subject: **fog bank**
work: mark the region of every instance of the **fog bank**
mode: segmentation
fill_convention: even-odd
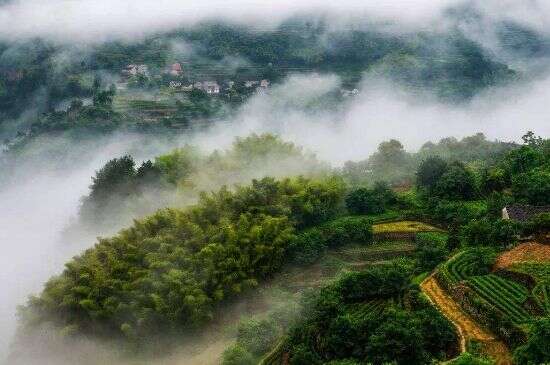
[[[206,150],[226,148],[236,136],[245,136],[251,133],[273,132],[295,142],[335,165],[351,160],[363,159],[373,152],[381,141],[393,138],[400,139],[408,150],[418,149],[424,142],[450,136],[461,137],[483,131],[491,139],[518,140],[528,129],[547,138],[550,133],[546,110],[550,92],[550,77],[508,88],[490,90],[466,104],[456,105],[445,104],[427,95],[418,96],[386,81],[366,75],[356,96],[347,98],[341,108],[322,103],[327,94],[341,91],[340,79],[333,75],[295,75],[279,86],[274,86],[268,94],[256,95],[243,106],[235,120],[220,123],[205,131],[182,135],[169,142],[138,136],[120,135],[86,144],[80,142],[44,140],[32,148],[32,162],[22,163],[10,183],[0,187],[0,240],[3,250],[0,262],[0,356],[5,354],[15,326],[15,305],[24,303],[27,295],[39,292],[43,284],[52,274],[59,273],[68,259],[94,243],[93,234],[84,233],[74,241],[64,242],[62,233],[77,211],[80,197],[85,194],[93,172],[109,159],[131,152],[137,160],[150,157],[187,142],[194,144]],[[43,151],[60,142],[66,154],[51,156]]]
[[[389,0],[381,2],[347,0],[331,3],[320,0],[282,0],[275,2],[268,2],[248,0],[160,0],[156,1],[142,0],[119,0],[114,2],[107,0],[11,0],[0,5],[0,38],[9,41],[39,37],[70,43],[87,42],[100,42],[110,39],[122,39],[131,40],[158,32],[167,31],[184,26],[190,26],[205,20],[217,19],[251,25],[260,29],[272,28],[290,16],[303,14],[314,15],[327,15],[327,19],[337,24],[343,19],[361,21],[365,18],[382,23],[400,23],[394,30],[433,28],[436,24],[445,23],[443,19],[450,8],[468,7],[495,21],[517,21],[547,34],[550,16],[550,4],[543,0],[405,0]]]

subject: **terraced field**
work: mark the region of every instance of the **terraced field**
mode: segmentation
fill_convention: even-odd
[[[478,295],[490,303],[512,320],[513,324],[520,324],[530,320],[530,315],[522,305],[527,299],[529,293],[527,289],[522,285],[513,281],[505,279],[493,274],[476,276],[469,279],[468,283]]]
[[[177,109],[174,101],[169,99],[157,100],[152,100],[142,99],[130,96],[117,95],[113,102],[113,107],[116,112],[127,113],[131,112],[145,115],[153,117],[161,117],[173,114],[177,111]]]
[[[369,246],[359,245],[348,245],[334,251],[332,254],[337,257],[347,262],[358,262],[369,261],[384,260],[412,254],[416,248],[416,245],[410,242],[392,241],[386,241],[384,242],[380,242]]]
[[[540,283],[535,286],[532,292],[534,298],[539,307],[544,311],[546,315],[550,315],[550,283]]]
[[[463,280],[465,280],[475,275],[479,275],[481,270],[486,268],[480,268],[478,260],[475,254],[471,251],[463,251],[452,258],[444,265],[440,269],[443,274],[453,283],[457,283]]]
[[[495,267],[496,268],[527,275],[534,279],[536,284],[532,291],[532,297],[544,315],[550,315],[550,246],[534,242],[528,242],[520,245],[513,249],[502,254],[497,260]]]
[[[393,222],[381,223],[373,225],[373,233],[375,234],[393,232],[405,233],[428,232],[441,232],[442,230],[440,229],[425,223],[416,221],[399,221]]]
[[[466,351],[466,345],[471,341],[475,341],[481,344],[485,353],[492,357],[496,361],[497,365],[507,365],[511,364],[511,355],[505,344],[497,339],[493,334],[479,325],[466,314],[461,308],[439,285],[434,277],[430,276],[425,280],[420,285],[423,292],[441,312],[444,315],[456,326],[460,341],[460,347],[462,352]]]
[[[387,300],[379,299],[375,299],[364,303],[360,303],[354,304],[348,309],[350,309],[349,313],[358,318],[363,318],[369,316],[377,315],[383,313],[384,309],[388,304]]]

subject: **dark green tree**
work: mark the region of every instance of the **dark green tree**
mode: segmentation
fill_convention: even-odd
[[[548,316],[534,321],[528,337],[527,343],[518,347],[514,353],[514,359],[518,365],[528,365],[545,364],[550,362],[550,351],[549,347],[550,341],[550,318]]]
[[[376,214],[381,213],[385,211],[385,205],[384,198],[374,191],[370,189],[366,188],[359,188],[352,191],[347,195],[345,200],[347,209],[353,214]]]
[[[476,185],[475,178],[472,172],[468,170],[464,164],[457,162],[451,164],[446,172],[440,177],[435,186],[434,194],[443,199],[456,200],[468,200],[473,199],[476,195]]]
[[[418,168],[416,175],[417,186],[427,189],[430,193],[434,189],[436,185],[441,178],[448,170],[448,165],[446,161],[441,158],[437,156],[432,156],[422,161]]]

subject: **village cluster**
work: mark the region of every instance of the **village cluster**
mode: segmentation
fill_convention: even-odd
[[[213,80],[199,80],[195,81],[185,80],[183,67],[180,62],[176,62],[167,67],[163,72],[170,77],[166,86],[175,91],[185,91],[189,92],[193,90],[200,90],[209,95],[214,95],[219,94],[224,90],[232,90],[235,86],[235,81],[231,80],[225,81],[221,83]],[[121,72],[121,83],[119,83],[119,88],[126,88],[129,80],[134,77],[141,77],[150,78],[151,74],[148,66],[143,64],[128,64]],[[247,89],[254,89],[260,91],[269,89],[270,81],[266,79],[260,80],[247,80],[241,83]],[[152,77],[161,78],[159,74]]]

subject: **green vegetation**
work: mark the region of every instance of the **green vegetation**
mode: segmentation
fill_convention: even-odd
[[[550,284],[546,283],[538,283],[533,289],[532,293],[538,306],[547,314],[545,315],[550,315]]]
[[[323,288],[319,292],[305,298],[304,313],[291,331],[285,346],[289,354],[291,364],[309,364],[338,363],[347,361],[380,363],[393,362],[400,364],[422,364],[434,358],[443,359],[444,353],[454,346],[456,339],[453,327],[437,311],[418,296],[418,292],[410,288],[410,267],[392,263],[345,275],[337,281]],[[413,303],[412,307],[401,304],[405,302]]]
[[[501,311],[516,324],[524,323],[530,319],[530,315],[522,306],[527,299],[528,295],[528,290],[520,284],[500,277],[496,275],[491,274],[487,275],[471,277],[467,282],[476,292],[479,295]]]
[[[526,134],[524,145],[502,155],[510,146],[489,143],[496,154],[489,158],[477,153],[467,158],[481,158],[484,164],[430,157],[419,165],[415,187],[404,184],[417,157],[406,153],[396,141],[385,142],[363,170],[349,164],[342,170],[331,170],[296,146],[271,135],[253,136],[236,140],[230,149],[205,155],[189,145],[137,165],[130,156],[113,159],[97,172],[81,212],[93,206],[95,218],[112,214],[110,204],[117,200],[136,204],[150,192],[160,201],[164,193],[199,200],[186,208],[161,209],[111,238],[101,238],[95,246],[69,262],[62,274],[50,280],[41,294],[32,298],[21,311],[23,330],[50,323],[67,335],[79,334],[116,339],[130,348],[144,350],[160,336],[190,334],[219,319],[229,303],[246,295],[265,282],[302,302],[297,314],[286,316],[259,315],[238,325],[234,344],[223,353],[223,364],[274,364],[284,356],[292,364],[350,364],[377,363],[420,364],[447,360],[457,353],[457,340],[453,326],[421,295],[418,285],[435,270],[434,278],[470,317],[504,341],[515,353],[518,363],[529,364],[547,355],[539,350],[547,337],[544,317],[549,311],[548,265],[535,262],[516,264],[504,270],[492,270],[497,255],[515,244],[517,237],[526,234],[546,235],[548,216],[540,215],[527,222],[512,222],[498,217],[503,204],[527,202],[531,199],[513,189],[514,181],[527,173],[548,170],[548,142]],[[454,363],[485,363],[484,359],[462,355]],[[389,177],[389,183],[364,183],[375,175]],[[458,156],[474,141],[469,139],[452,152]],[[384,168],[386,163],[404,169],[394,174]],[[545,187],[537,183],[534,190],[543,195]],[[189,202],[171,200],[172,206]],[[486,145],[481,136],[474,140]],[[242,182],[231,188],[223,185]]]
[[[484,248],[480,248],[476,249],[472,249],[461,252],[450,259],[440,268],[439,272],[450,284],[454,284],[470,278],[474,276],[481,275],[489,273],[490,268],[496,256],[493,250]]]
[[[280,269],[296,228],[306,227],[329,220],[336,214],[344,193],[339,180],[330,179],[315,181],[301,178],[278,181],[266,178],[260,181],[254,180],[250,186],[236,188],[235,193],[223,188],[216,193],[202,195],[198,205],[185,210],[164,209],[124,230],[114,237],[100,240],[96,246],[67,264],[64,272],[48,282],[42,295],[31,299],[23,314],[28,324],[50,321],[79,333],[118,337],[134,343],[143,343],[152,335],[192,329],[212,319],[217,304],[251,288]]]
[[[357,243],[368,244],[372,239],[372,229],[370,221],[365,217],[343,217],[320,226],[309,229],[297,235],[291,244],[289,250],[290,256],[295,263],[302,264],[310,264],[318,260],[325,253],[328,248],[334,248],[339,247],[345,244]]]
[[[394,222],[382,223],[378,223],[373,226],[374,233],[399,232],[403,232],[407,233],[409,232],[413,233],[432,232],[438,232],[442,230],[422,222],[412,221],[396,221]],[[424,235],[423,237],[429,237]],[[433,234],[432,237],[436,237]]]
[[[394,192],[386,185],[382,183],[376,183],[373,189],[359,188],[352,191],[346,196],[346,206],[349,211],[354,214],[377,214],[382,213],[390,206],[396,203],[397,199]]]
[[[448,363],[448,364],[453,365],[494,365],[494,362],[490,360],[484,358],[480,358],[473,355],[467,352],[465,352],[455,359],[449,362]]]
[[[528,275],[535,280],[535,285],[532,290],[532,295],[535,302],[545,315],[550,315],[550,264],[546,263],[530,262],[523,263],[515,264],[508,268],[512,271]]]
[[[201,191],[218,189],[225,185],[240,183],[247,183],[252,179],[267,176],[282,177],[300,175],[310,176],[323,174],[327,169],[314,156],[306,153],[295,145],[269,134],[251,136],[244,138],[237,138],[227,151],[215,151],[207,156],[191,146],[186,146],[157,157],[152,161],[146,161],[136,170],[134,161],[129,155],[114,159],[106,163],[93,177],[89,195],[84,198],[80,211],[80,219],[87,224],[105,226],[114,221],[118,221],[129,215],[133,217],[153,212],[158,207],[183,205],[198,197]]]
[[[548,363],[550,360],[550,353],[548,350],[548,344],[550,341],[550,316],[536,320],[533,324],[528,341],[524,344],[518,347],[514,354],[514,359],[519,365],[540,364]]]

